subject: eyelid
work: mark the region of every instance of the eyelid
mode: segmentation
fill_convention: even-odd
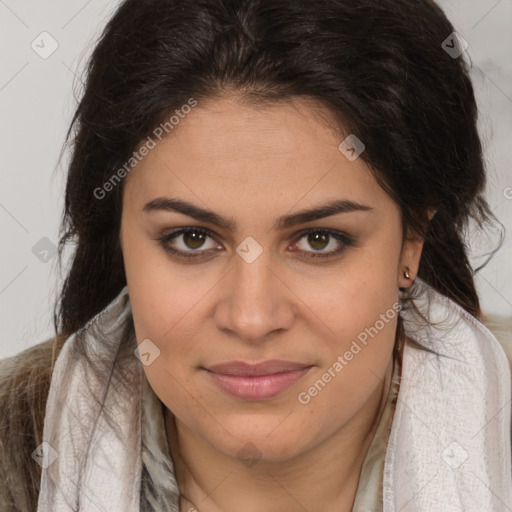
[[[330,228],[312,227],[301,230],[293,237],[292,242],[294,244],[310,233],[325,233],[336,240],[343,245],[341,249],[333,250],[327,252],[294,250],[293,253],[298,253],[300,259],[325,258],[333,258],[343,252],[348,247],[356,245],[355,238],[342,231]],[[207,249],[200,249],[188,251],[182,251],[173,249],[165,244],[171,240],[189,232],[197,232],[205,235],[217,241],[217,237],[210,229],[197,226],[189,226],[178,228],[161,236],[154,239],[167,252],[178,259],[189,260],[200,259],[211,254],[217,250]]]
[[[296,243],[305,236],[311,233],[325,233],[332,238],[342,244],[341,249],[332,250],[327,252],[315,251],[296,251],[300,254],[305,254],[305,256],[301,255],[297,257],[304,259],[319,258],[326,258],[324,259],[334,258],[344,252],[349,247],[356,246],[356,239],[344,232],[336,229],[311,227],[300,231],[294,238],[292,243]]]
[[[157,241],[163,246],[163,248],[172,252],[165,243],[170,241],[184,234],[191,232],[199,233],[211,238],[217,242],[217,238],[212,231],[206,228],[191,226],[186,227],[178,228],[174,230],[164,234],[164,235],[155,239]],[[198,249],[196,250],[186,251],[186,253],[195,254],[199,254],[210,253],[213,251],[210,249]],[[175,251],[178,253],[183,253],[183,251]]]

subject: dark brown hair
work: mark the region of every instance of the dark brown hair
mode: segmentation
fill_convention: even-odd
[[[471,218],[481,226],[493,218],[483,195],[485,176],[481,145],[477,129],[477,109],[465,55],[454,58],[441,45],[455,30],[433,0],[318,0],[312,1],[277,0],[125,0],[108,23],[90,59],[82,97],[66,139],[72,146],[58,256],[70,240],[77,243],[53,318],[57,332],[74,333],[112,301],[126,283],[119,237],[123,182],[99,200],[94,193],[128,161],[139,144],[165,119],[192,97],[200,102],[234,89],[253,105],[296,97],[313,98],[329,109],[343,129],[355,134],[367,147],[362,156],[380,183],[401,208],[404,233],[415,233],[425,238],[418,276],[476,317],[481,313],[463,234]],[[429,207],[437,212],[430,224],[425,214]]]
[[[29,455],[41,441],[45,406],[54,362],[67,336],[82,329],[117,296],[126,283],[119,236],[124,180],[101,198],[95,193],[125,166],[140,143],[192,97],[198,102],[234,90],[254,106],[299,97],[319,101],[339,121],[339,129],[355,134],[367,147],[362,156],[378,181],[401,208],[404,235],[425,237],[418,276],[474,316],[480,316],[480,308],[465,240],[470,220],[482,229],[495,220],[484,198],[485,172],[477,126],[477,109],[465,54],[457,57],[446,52],[441,45],[455,30],[440,8],[431,0],[124,0],[106,26],[88,63],[83,92],[65,141],[72,147],[59,245],[59,263],[68,244],[74,243],[70,266],[54,311],[55,342],[43,344],[1,364],[6,381],[0,386],[0,400],[4,413],[0,423],[0,453],[6,454],[0,481],[0,491],[12,509],[27,512],[36,508],[41,470]],[[437,210],[432,222],[427,222],[427,209]]]

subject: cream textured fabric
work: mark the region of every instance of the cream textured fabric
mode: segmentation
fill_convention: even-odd
[[[143,395],[142,438],[142,459],[143,467],[140,498],[140,512],[179,512],[179,492],[177,483],[174,473],[174,467],[167,439],[164,416],[164,405],[153,391],[144,375]]]
[[[393,370],[385,384],[385,388],[387,392],[384,396],[383,405],[378,424],[374,437],[370,445],[361,470],[359,483],[353,505],[352,512],[382,512],[383,508],[383,474],[386,449],[400,386],[401,368],[401,361],[399,354],[395,354],[395,359],[393,365]]]
[[[375,457],[376,464],[384,464],[382,487],[384,512],[508,511],[512,503],[510,419],[511,381],[507,359],[497,340],[486,328],[456,305],[417,279],[414,290],[421,292],[415,303],[436,325],[425,324],[413,310],[401,311],[406,334],[439,353],[440,357],[405,343],[403,355],[402,377],[384,460]],[[141,363],[134,355],[136,340],[122,343],[122,331],[132,315],[126,286],[114,301],[80,331],[67,340],[55,365],[48,397],[43,437],[45,441],[41,487],[37,512],[137,512],[179,512],[179,495],[165,435],[163,406],[149,386]],[[375,493],[375,475],[381,474],[374,464],[368,464],[360,482],[370,482]],[[368,454],[381,443],[377,434]],[[84,348],[93,364],[89,364],[79,351]],[[376,512],[364,506],[356,512]],[[359,492],[370,492],[360,485]]]
[[[453,512],[508,511],[512,509],[511,428],[511,378],[509,364],[503,348],[489,330],[459,306],[418,279],[414,286],[422,292],[415,304],[422,315],[429,318],[426,324],[412,308],[402,311],[406,335],[439,354],[435,355],[407,344],[404,348],[401,386],[386,454],[383,485],[384,499],[383,512]]]

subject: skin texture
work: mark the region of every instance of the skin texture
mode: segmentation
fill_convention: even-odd
[[[121,235],[126,275],[138,343],[149,338],[161,353],[144,371],[155,393],[167,407],[166,427],[181,494],[181,510],[206,512],[257,511],[350,510],[357,488],[360,469],[375,430],[375,418],[382,400],[384,379],[390,370],[397,323],[396,314],[308,404],[299,403],[298,394],[308,390],[347,350],[364,329],[374,325],[398,300],[398,287],[410,287],[417,273],[423,240],[407,240],[402,247],[402,227],[399,207],[380,187],[361,158],[351,162],[337,148],[345,136],[329,122],[329,112],[312,101],[296,99],[264,107],[246,106],[234,95],[201,102],[184,120],[137,165],[125,182]],[[222,362],[237,360],[256,362],[279,358],[314,366],[299,381],[276,397],[255,401],[238,399],[221,390],[202,368]],[[234,232],[172,211],[143,212],[145,203],[162,196],[184,200],[237,222]],[[339,214],[279,230],[272,229],[276,218],[340,199],[352,200],[372,209]],[[202,243],[183,234],[166,244],[184,252],[211,251],[191,262],[172,258],[155,239],[183,227],[199,227],[212,232]],[[331,237],[318,241],[300,232],[308,228],[329,229],[345,233],[355,241],[348,246]],[[254,238],[264,251],[250,264],[235,251],[248,236]],[[249,442],[257,448],[257,463],[248,467],[237,454]],[[341,247],[344,251],[329,258],[312,258],[311,254],[333,252]],[[402,277],[407,266],[411,279]]]

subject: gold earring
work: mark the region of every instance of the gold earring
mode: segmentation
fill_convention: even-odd
[[[409,279],[410,279],[409,269],[407,266],[406,269],[403,273],[404,278]]]

